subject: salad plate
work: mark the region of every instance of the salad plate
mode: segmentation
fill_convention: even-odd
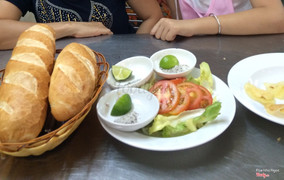
[[[264,89],[264,83],[275,83],[284,81],[284,53],[269,53],[265,54],[262,54],[251,56],[240,61],[233,66],[230,70],[228,76],[228,85],[234,95],[238,101],[251,111],[260,116],[266,119],[279,124],[284,125],[284,119],[267,113],[263,105],[256,101],[250,98],[247,94],[244,88],[245,84],[248,82],[261,89]],[[276,104],[284,104],[284,100],[276,100]]]
[[[116,139],[128,145],[138,148],[147,150],[158,151],[173,151],[186,149],[195,147],[203,144],[212,140],[224,132],[229,126],[233,120],[234,116],[235,116],[236,106],[235,100],[233,95],[226,84],[222,80],[217,77],[213,75],[214,83],[213,96],[217,100],[221,102],[221,108],[219,116],[214,120],[209,122],[201,128],[194,132],[182,136],[172,137],[156,137],[148,136],[143,134],[138,131],[132,132],[124,132],[111,128],[104,124],[101,120],[100,122],[104,129],[112,136]],[[194,68],[191,73],[193,77],[199,77],[200,72],[198,68]],[[112,89],[106,86],[102,92],[102,95]]]

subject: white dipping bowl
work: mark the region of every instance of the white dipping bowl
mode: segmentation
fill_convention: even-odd
[[[135,88],[121,88],[113,90],[107,93],[100,98],[98,102],[96,107],[99,120],[106,125],[112,128],[122,131],[135,131],[148,125],[155,117],[158,113],[159,109],[159,102],[157,98],[153,94],[146,90],[139,88]],[[127,114],[120,116],[112,116],[111,111],[114,105],[120,96],[126,93],[130,95],[132,102],[132,109]],[[134,123],[129,122],[136,120],[138,121]]]
[[[116,89],[114,88],[131,87],[139,87],[147,82],[151,77],[154,71],[153,70],[153,64],[151,60],[148,57],[144,56],[135,56],[123,60],[114,65],[122,66],[132,70],[132,76],[127,79],[123,81],[116,81],[113,76],[111,71],[111,67],[110,70],[109,75],[107,79],[107,83],[111,88]]]
[[[194,54],[186,50],[177,48],[168,48],[170,49],[165,49],[158,51],[151,56],[150,59],[152,60],[154,67],[154,71],[160,76],[167,79],[175,78],[180,77],[184,77],[186,76],[192,71],[196,64],[197,60]],[[171,55],[175,56],[178,60],[179,61],[179,65],[187,65],[188,67],[185,71],[177,73],[170,73],[162,71],[162,70],[159,65],[162,58],[167,55]]]

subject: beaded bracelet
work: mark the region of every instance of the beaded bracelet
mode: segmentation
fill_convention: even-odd
[[[218,34],[221,34],[221,24],[218,17],[214,14],[212,13],[211,13],[208,15],[214,17],[218,24]]]

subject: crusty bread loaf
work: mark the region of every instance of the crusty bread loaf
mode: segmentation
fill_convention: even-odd
[[[50,77],[54,62],[55,50],[55,33],[53,29],[47,25],[43,24],[38,24],[31,27],[21,34],[14,49],[13,48],[12,55],[5,68],[5,74],[0,89],[0,143],[7,143],[22,142],[30,140],[38,136],[42,129],[46,118],[48,102],[47,100]]]
[[[66,46],[57,57],[52,75],[51,76],[49,92],[49,100],[51,112],[55,119],[59,121],[63,121],[67,120],[71,118],[83,109],[86,104],[91,98],[95,89],[98,78],[98,69],[96,57],[92,50],[86,46],[81,44],[75,43],[71,43]]]

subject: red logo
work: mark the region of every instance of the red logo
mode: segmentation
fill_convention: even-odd
[[[270,174],[262,173],[258,173],[257,171],[256,176],[257,177],[263,177],[264,179],[270,176],[268,175]]]

